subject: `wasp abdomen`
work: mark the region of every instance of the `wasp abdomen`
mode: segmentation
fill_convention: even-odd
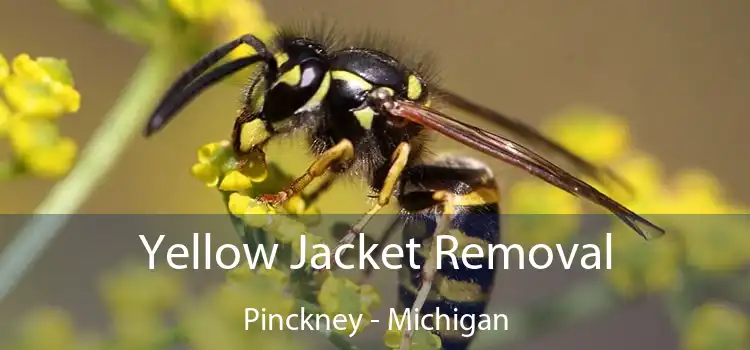
[[[413,260],[421,269],[412,269],[408,262],[404,261],[399,287],[400,306],[407,308],[413,307],[419,289],[424,282],[424,265],[430,263],[429,254],[434,253],[430,248],[435,240],[440,240],[441,251],[452,253],[440,256],[431,291],[423,305],[418,310],[420,317],[434,315],[425,320],[443,340],[443,349],[466,349],[474,335],[467,336],[467,327],[476,327],[475,322],[485,312],[495,279],[495,272],[491,269],[487,246],[499,243],[500,233],[499,192],[489,170],[473,160],[456,158],[451,158],[432,164],[415,167],[404,176],[399,201],[405,212],[404,244],[413,238],[422,248]],[[484,248],[484,255],[480,257],[464,257],[461,252],[468,243]],[[446,212],[452,216],[444,232],[436,232],[441,220],[447,219]],[[435,193],[449,193],[445,200],[436,200]]]

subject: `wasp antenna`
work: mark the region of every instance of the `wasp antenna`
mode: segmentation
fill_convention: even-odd
[[[276,61],[263,42],[255,36],[247,34],[222,45],[208,53],[181,74],[179,78],[173,82],[150,117],[144,131],[144,136],[148,137],[162,128],[173,118],[178,111],[205,89],[233,73],[258,61],[264,61],[267,66],[267,75],[275,76],[278,68]],[[235,60],[220,66],[204,76],[200,76],[213,65],[225,57],[233,50],[244,43],[255,50],[257,54]]]

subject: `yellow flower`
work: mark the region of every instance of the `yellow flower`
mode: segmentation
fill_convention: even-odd
[[[267,19],[265,11],[259,1],[255,0],[226,0],[226,10],[225,16],[222,22],[222,30],[220,31],[221,41],[225,41],[227,37],[233,39],[245,34],[250,33],[256,36],[266,44],[270,44],[271,39],[275,34],[277,30],[274,24]],[[242,45],[231,52],[229,56],[233,59],[243,57],[255,53],[252,49],[246,45]]]
[[[22,349],[72,349],[76,346],[77,340],[75,327],[70,316],[62,310],[50,308],[36,310],[26,318],[22,331],[21,338]]]
[[[676,197],[676,207],[675,213],[684,214],[728,214],[731,210],[724,197],[723,190],[714,176],[701,170],[689,170],[680,173],[678,177],[676,178],[672,187]]]
[[[102,291],[110,312],[116,317],[125,317],[134,315],[155,314],[173,308],[183,300],[182,283],[178,276],[168,267],[157,267],[152,271],[143,266],[137,265],[125,265],[114,274],[106,277],[102,283]]]
[[[291,243],[295,241],[299,241],[299,237],[304,234],[306,230],[306,225],[287,215],[274,216],[272,224],[268,229],[271,232],[278,242],[283,243]]]
[[[411,345],[410,349],[419,350],[438,350],[442,348],[442,342],[439,336],[429,331],[419,329],[413,332]],[[393,324],[386,332],[384,338],[384,342],[387,348],[392,349],[400,349],[400,346],[404,331],[396,328]]]
[[[292,241],[292,249],[294,253],[298,256],[302,256],[303,250],[305,255],[307,265],[310,264],[314,255],[322,253],[324,251],[322,247],[313,248],[314,246],[319,245],[325,245],[324,239],[317,235],[306,233],[304,238],[306,238],[304,247],[301,246],[301,240],[297,239]],[[320,263],[319,259],[316,259],[316,264]]]
[[[12,64],[14,74],[7,78],[4,84],[4,92],[9,103],[21,114],[35,117],[56,118],[63,114],[77,112],[80,107],[80,95],[73,87],[72,77],[65,61],[51,58],[40,58],[33,60],[26,54],[21,54],[15,58]]]
[[[216,187],[218,182],[220,173],[218,168],[208,163],[195,163],[191,168],[191,174],[201,181],[205,183],[209,187]]]
[[[612,234],[611,270],[606,270],[604,277],[621,295],[627,298],[631,298],[643,293],[656,293],[666,291],[673,287],[678,281],[680,277],[679,268],[679,259],[680,253],[678,247],[673,240],[673,236],[665,236],[659,240],[649,242],[634,234],[626,228],[619,226]]]
[[[530,247],[536,244],[552,244],[568,242],[577,233],[579,222],[580,200],[566,192],[544,182],[533,180],[526,180],[516,183],[510,190],[510,199],[505,213],[510,215],[504,228],[504,234],[508,242]]]
[[[601,164],[607,163],[623,154],[629,146],[630,137],[627,123],[621,118],[612,114],[595,110],[578,108],[566,111],[552,118],[543,129],[562,144],[580,156],[594,163]]]
[[[220,183],[219,189],[225,191],[242,191],[248,189],[253,185],[250,178],[239,171],[233,170],[225,174]]]
[[[2,85],[7,77],[9,76],[10,72],[9,64],[5,58],[1,53],[0,56],[0,85]]]
[[[12,122],[9,132],[11,145],[14,151],[23,162],[28,170],[38,176],[49,178],[59,177],[67,173],[73,165],[77,152],[77,146],[72,139],[60,136],[57,127],[49,121],[41,119],[35,120],[24,118]]]
[[[738,350],[750,348],[750,321],[747,316],[738,310],[723,304],[712,302],[703,305],[694,310],[691,316],[684,334],[683,342],[686,350]]]
[[[4,100],[0,99],[0,137],[6,135],[11,123],[13,119],[13,113]]]
[[[749,222],[745,216],[735,215],[681,215],[673,220],[680,229],[674,233],[681,235],[684,245],[686,263],[697,269],[709,272],[731,271],[743,268],[750,259],[750,236],[748,232]]]
[[[252,227],[259,227],[261,228],[269,226],[273,221],[271,216],[275,213],[275,209],[246,195],[235,192],[235,193],[230,194],[227,205],[229,211],[234,215],[243,219],[245,223]]]
[[[225,13],[226,7],[226,2],[221,0],[211,0],[207,1],[201,0],[169,0],[170,7],[187,20],[196,22],[207,23],[215,20]]]
[[[218,187],[220,190],[232,192],[249,190],[254,182],[262,182],[267,176],[267,166],[262,152],[252,153],[246,156],[240,161],[235,158],[231,148],[231,144],[227,141],[209,143],[200,147],[197,153],[198,162],[192,165],[190,173],[209,187]]]
[[[285,293],[285,278],[282,272],[274,269],[266,270],[262,269],[257,271],[238,272],[242,275],[239,279],[237,274],[230,278],[230,282],[215,289],[195,303],[189,304],[181,320],[188,342],[188,347],[203,350],[215,349],[219,348],[232,350],[246,349],[248,345],[264,349],[290,349],[299,348],[298,344],[294,344],[292,334],[277,331],[278,327],[272,332],[264,332],[260,322],[248,323],[245,330],[244,309],[249,308],[264,311],[269,314],[289,315],[294,311],[295,301]]]
[[[371,310],[378,307],[381,301],[380,297],[374,288],[368,285],[360,286],[349,280],[344,278],[340,278],[330,275],[322,285],[318,297],[318,301],[324,314],[333,315],[341,314],[358,316],[362,315],[362,321],[357,332],[359,332],[370,323],[371,317]],[[354,330],[354,324],[348,323],[345,331],[337,331],[347,335]]]

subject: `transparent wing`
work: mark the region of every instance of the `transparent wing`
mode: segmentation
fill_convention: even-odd
[[[647,239],[659,237],[666,233],[663,229],[630,210],[585,182],[572,175],[543,157],[523,146],[510,140],[456,120],[439,111],[405,100],[397,100],[383,104],[383,108],[391,114],[424,126],[462,143],[474,149],[522,169],[551,184],[574,195],[584,198],[607,209],[642,236]]]
[[[546,152],[557,154],[563,157],[581,172],[605,185],[610,184],[604,180],[609,179],[621,186],[632,195],[634,190],[629,183],[610,169],[592,164],[543,134],[536,129],[520,121],[468,100],[461,96],[450,91],[437,87],[432,87],[440,96],[440,100],[451,106],[493,122],[497,124],[512,134],[527,142],[531,145],[541,147]]]

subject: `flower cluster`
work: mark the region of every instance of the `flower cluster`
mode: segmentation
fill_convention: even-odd
[[[273,313],[287,315],[293,312],[296,301],[285,293],[287,279],[285,273],[275,269],[251,271],[246,269],[228,272],[226,282],[195,296],[186,292],[186,283],[179,274],[165,266],[151,271],[142,266],[127,264],[104,279],[101,291],[111,319],[111,329],[103,334],[91,334],[77,330],[70,316],[64,311],[54,308],[42,308],[30,314],[9,348],[18,350],[45,349],[81,349],[93,350],[116,349],[166,349],[182,343],[192,349],[246,349],[248,344],[257,344],[263,348],[278,349],[299,349],[292,336],[281,333],[263,334],[260,326],[246,330],[236,325],[242,323],[242,313],[236,312],[247,307],[264,308]]]
[[[80,94],[75,90],[72,76],[64,60],[47,57],[40,57],[35,59],[24,53],[17,56],[9,63],[4,56],[0,55],[0,85],[4,98],[0,98],[0,137],[7,139],[13,152],[10,159],[0,160],[0,178],[10,178],[26,174],[44,178],[58,178],[68,173],[76,158],[77,146],[73,139],[60,134],[57,122],[62,115],[78,112],[80,105]]]
[[[313,246],[326,243],[324,238],[309,231],[304,219],[308,216],[318,216],[314,206],[308,206],[304,199],[298,195],[291,198],[283,204],[281,208],[276,208],[254,199],[265,192],[261,187],[267,180],[276,179],[280,176],[269,176],[269,168],[261,151],[245,155],[239,161],[235,156],[228,142],[217,142],[203,145],[198,152],[198,162],[192,166],[191,171],[193,175],[207,186],[217,188],[225,194],[227,210],[232,215],[242,219],[246,226],[253,229],[260,229],[284,250],[289,250],[298,257],[303,255],[309,259],[321,251]],[[366,326],[371,318],[371,311],[380,305],[380,297],[371,285],[358,285],[329,271],[309,271],[308,275],[291,281],[287,272],[282,278],[293,284],[289,289],[297,291],[298,297],[302,298],[314,291],[315,299],[322,312],[329,315],[348,314],[364,315],[360,327]],[[287,271],[291,258],[279,263],[279,271]],[[344,330],[335,330],[344,334],[352,333],[354,324]],[[300,238],[304,234],[306,239],[306,245],[301,247]]]
[[[613,269],[608,272],[606,278],[624,296],[631,297],[641,293],[666,291],[679,282],[681,265],[705,271],[735,271],[750,262],[750,257],[746,253],[750,238],[746,233],[747,219],[735,214],[743,212],[739,206],[727,200],[713,175],[699,170],[680,171],[673,179],[666,178],[658,160],[633,148],[631,144],[627,125],[623,119],[606,112],[578,109],[565,112],[551,119],[545,126],[545,131],[568,149],[597,165],[608,165],[634,188],[634,196],[618,191],[618,187],[604,186],[590,179],[590,183],[609,194],[629,208],[668,230],[669,234],[658,240],[646,242],[617,220],[607,230],[613,233]],[[514,213],[575,213],[583,211],[578,200],[568,194],[535,180],[526,180],[515,184],[511,191],[509,210]],[[558,243],[577,232],[576,226],[567,222],[567,226],[552,226],[553,230],[545,230],[543,239],[528,227],[509,232],[509,240],[536,243]],[[563,225],[559,218],[552,223]],[[524,229],[532,233],[529,238],[527,233]]]

